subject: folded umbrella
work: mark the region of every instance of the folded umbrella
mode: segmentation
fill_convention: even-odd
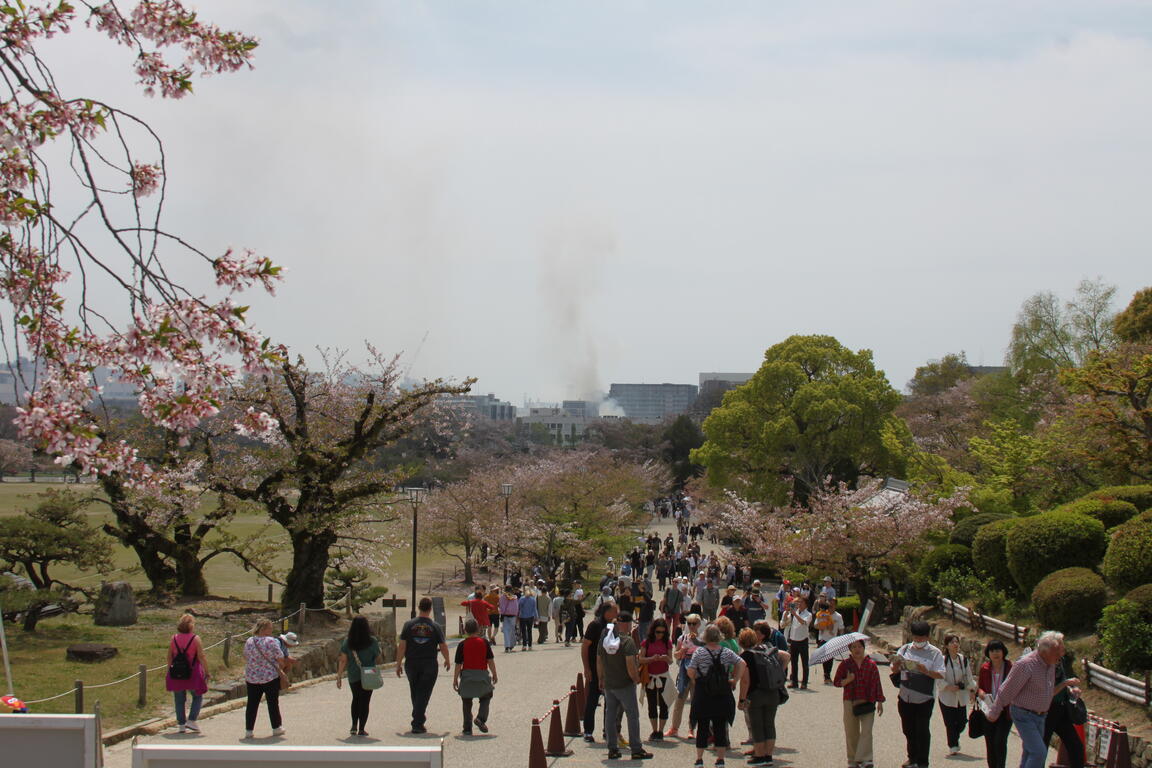
[[[814,666],[830,660],[847,658],[849,654],[848,646],[857,641],[864,641],[866,644],[870,637],[862,633],[853,632],[840,635],[828,641],[811,653],[809,660],[809,666]]]

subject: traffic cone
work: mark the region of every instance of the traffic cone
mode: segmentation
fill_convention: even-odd
[[[576,688],[579,700],[579,705],[581,712],[586,711],[587,706],[586,701],[587,693],[584,678],[582,673],[578,673],[576,681]]]
[[[532,728],[530,740],[530,751],[528,768],[547,768],[547,760],[545,754],[544,747],[540,730],[540,724],[538,719],[533,718],[532,723]]]
[[[564,725],[564,735],[571,737],[582,736],[582,731],[581,712],[578,707],[578,692],[575,686],[572,686],[568,698],[567,708]]]
[[[550,721],[550,730],[547,748],[545,754],[549,757],[571,756],[573,752],[567,749],[560,719],[559,700],[554,700],[552,709],[549,717]]]

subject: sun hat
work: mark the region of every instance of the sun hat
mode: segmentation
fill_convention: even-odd
[[[294,647],[299,645],[299,641],[295,632],[288,632],[283,634],[279,635],[279,639],[285,643],[288,647]]]

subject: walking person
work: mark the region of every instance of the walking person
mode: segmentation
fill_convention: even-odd
[[[502,628],[504,649],[505,653],[511,653],[515,646],[516,628],[519,611],[519,601],[514,589],[510,586],[505,586],[504,590],[499,599],[498,605]]]
[[[646,638],[655,617],[655,610],[656,606],[650,589],[645,582],[638,582],[636,594],[634,598],[634,616],[637,620],[639,637]]]
[[[820,647],[830,640],[844,633],[844,620],[840,613],[836,611],[828,601],[821,599],[817,604],[817,610],[815,615],[814,622],[817,632],[817,647]],[[832,673],[833,660],[829,659],[823,663],[823,670],[824,684],[829,685],[833,684]]]
[[[944,659],[940,650],[928,642],[929,624],[924,621],[915,621],[909,626],[913,641],[902,646],[892,660],[892,672],[900,676],[898,706],[908,759],[903,768],[928,768],[931,742],[930,722],[935,702],[935,680],[943,678],[944,672]]]
[[[597,675],[600,693],[605,697],[605,711],[604,718],[609,760],[620,759],[619,726],[619,713],[623,712],[628,724],[628,743],[631,749],[631,759],[650,759],[654,755],[643,749],[640,733],[639,715],[636,688],[640,680],[637,647],[632,637],[632,614],[621,611],[614,623],[606,625],[602,638],[597,645]]]
[[[565,635],[567,631],[568,615],[565,609],[565,605],[570,594],[568,590],[558,589],[556,595],[551,598],[548,614],[555,627],[555,642],[558,643],[565,641]]]
[[[346,672],[352,694],[350,735],[367,736],[366,725],[373,690],[364,687],[362,677],[363,667],[376,667],[384,663],[379,642],[372,634],[368,619],[360,614],[352,618],[347,637],[342,641],[338,663],[336,684],[338,689],[342,687],[342,679]]]
[[[179,733],[191,732],[201,733],[197,719],[202,706],[203,696],[207,691],[208,672],[205,664],[201,640],[195,632],[195,617],[190,614],[183,614],[178,621],[176,633],[171,638],[168,650],[168,669],[166,675],[166,690],[173,693],[175,712]],[[186,715],[186,705],[189,692],[191,692],[191,703]]]
[[[1075,681],[1067,672],[1067,656],[1055,663],[1055,694],[1045,719],[1044,736],[1045,746],[1049,745],[1053,734],[1058,735],[1067,755],[1067,768],[1084,768],[1084,745],[1071,717],[1070,707],[1072,703],[1080,694],[1080,689],[1075,686]]]
[[[1002,641],[992,640],[986,646],[984,652],[986,660],[981,666],[978,677],[977,696],[981,701],[985,701],[990,705],[995,699],[1004,681],[1012,668],[1012,662],[1007,659],[1007,648]],[[984,733],[988,768],[1006,768],[1007,744],[1012,725],[1011,713],[1005,710],[996,721],[986,723]]]
[[[722,634],[720,629],[714,625],[709,625],[704,630],[701,637],[705,645],[696,649],[688,665],[687,673],[695,682],[692,706],[697,720],[695,768],[703,768],[703,755],[711,740],[715,747],[717,756],[715,764],[718,768],[725,766],[725,756],[730,745],[729,736],[729,726],[733,719],[736,709],[733,690],[746,673],[746,664],[742,658],[731,650],[721,645]]]
[[[482,633],[487,635],[491,629],[491,617],[493,613],[498,613],[498,605],[487,601],[484,596],[482,587],[477,587],[476,591],[465,600],[461,602],[461,607],[467,607],[472,617],[476,619]]]
[[[451,670],[449,651],[443,630],[431,617],[432,599],[423,596],[418,603],[418,616],[404,624],[399,637],[395,667],[397,678],[407,673],[412,707],[411,734],[425,734],[426,711],[438,674],[436,656],[438,651],[443,655],[444,670]]]
[[[471,737],[473,725],[483,733],[488,733],[487,723],[490,706],[498,676],[491,644],[484,635],[475,619],[469,619],[464,624],[465,638],[456,647],[453,681],[453,689],[458,692],[462,700],[463,719],[462,734]],[[472,708],[474,698],[479,700],[477,716],[473,719]]]
[[[807,609],[806,598],[801,597],[788,604],[781,625],[784,630],[789,643],[789,652],[791,659],[791,680],[789,687],[794,689],[798,687],[807,688],[809,676],[809,635],[813,616]],[[803,668],[803,681],[801,686],[798,673],[799,668]]]
[[[848,768],[873,768],[873,724],[876,716],[882,716],[884,697],[878,667],[872,659],[866,655],[864,640],[858,640],[849,645],[849,656],[838,667],[833,678],[833,684],[843,689],[843,714]]]
[[[595,617],[585,629],[582,642],[581,654],[587,694],[584,715],[583,738],[586,743],[595,743],[594,733],[595,713],[601,693],[597,649],[606,626],[616,620],[617,608],[614,603],[604,603],[596,611]]]
[[[669,681],[669,671],[672,660],[673,645],[670,639],[667,622],[661,618],[652,622],[644,639],[641,644],[639,663],[647,666],[648,678],[645,688],[650,724],[652,728],[649,740],[662,741],[668,715],[668,705],[664,694]]]
[[[525,586],[522,596],[518,600],[518,618],[522,651],[531,650],[533,645],[533,630],[538,618],[538,606],[534,588]]]
[[[275,626],[269,618],[257,621],[253,635],[246,640],[244,648],[247,701],[245,717],[245,738],[252,738],[261,699],[266,699],[273,736],[285,734],[278,702],[285,659],[279,640],[274,636]]]
[[[691,695],[693,687],[693,680],[687,673],[687,667],[695,651],[701,644],[697,638],[701,623],[701,617],[697,614],[691,614],[685,617],[685,631],[676,639],[673,657],[679,664],[675,683],[677,694],[671,713],[671,726],[665,734],[669,738],[678,736],[684,707]],[[694,738],[696,725],[695,714],[690,709],[688,739]]]
[[[776,735],[776,715],[780,700],[780,691],[786,679],[785,668],[786,662],[778,649],[763,645],[762,636],[756,629],[746,628],[739,633],[738,642],[742,650],[741,657],[747,665],[747,672],[741,679],[738,706],[746,714],[749,733],[753,748],[752,755],[746,765],[753,766],[772,766]]]
[[[546,644],[549,636],[548,627],[551,612],[552,598],[549,594],[545,581],[539,580],[536,585],[537,621],[538,636],[536,640],[536,644]]]
[[[496,640],[496,634],[499,627],[500,617],[500,612],[499,608],[501,592],[498,585],[492,584],[488,592],[484,597],[485,602],[489,604],[488,611],[488,616],[489,620],[487,628],[488,638],[493,644]]]
[[[936,683],[938,700],[945,725],[949,756],[960,754],[959,740],[967,725],[968,717],[968,706],[974,697],[976,686],[967,660],[960,652],[960,639],[957,634],[947,633],[944,640],[944,676]]]

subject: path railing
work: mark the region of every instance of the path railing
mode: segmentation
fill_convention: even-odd
[[[1025,645],[1031,628],[1000,620],[980,613],[960,603],[940,596],[937,601],[940,609],[954,621],[959,621],[967,624],[976,630],[994,634],[1005,639],[1021,645]]]
[[[1146,673],[1143,680],[1127,677],[1087,659],[1082,659],[1082,665],[1085,682],[1090,687],[1095,687],[1131,703],[1146,707],[1152,707],[1152,673]]]
[[[87,684],[81,680],[74,681],[74,687],[68,691],[40,699],[23,701],[27,705],[41,704],[74,695],[74,708],[76,714],[83,714],[85,709],[85,692],[123,684],[133,680],[138,681],[138,706],[144,707],[147,702],[147,674],[167,669],[168,663],[153,667],[148,667],[143,664],[139,665],[137,672],[115,681],[97,684]],[[308,611],[329,611],[344,602],[347,611],[351,610],[350,598],[352,594],[350,590],[345,595],[321,609],[311,609],[302,603],[297,611],[274,620],[284,628],[290,620],[296,619],[294,631],[302,637],[306,626],[306,618]],[[206,651],[223,646],[223,660],[227,667],[233,641],[250,636],[253,630],[227,636],[215,643],[202,649]]]

